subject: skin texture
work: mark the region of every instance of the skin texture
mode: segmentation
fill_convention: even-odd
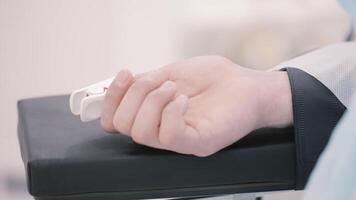
[[[102,127],[108,132],[121,133],[129,136],[137,143],[151,147],[173,151],[184,154],[190,154],[203,157],[208,156],[237,141],[255,129],[266,127],[284,127],[292,124],[292,111],[291,94],[287,72],[267,72],[248,69],[235,64],[224,57],[216,56],[204,56],[186,60],[165,66],[153,71],[138,75],[134,77],[128,70],[124,70],[119,73],[107,91],[101,121]]]

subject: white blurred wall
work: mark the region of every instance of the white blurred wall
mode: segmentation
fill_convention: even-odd
[[[128,68],[136,72],[152,69],[180,59],[198,55],[215,54],[222,54],[243,65],[259,68],[266,68],[305,50],[328,43],[342,40],[348,27],[345,16],[339,8],[335,7],[334,0],[325,0],[324,9],[320,11],[320,7],[306,1],[290,0],[271,0],[267,1],[247,0],[81,0],[0,0],[0,157],[0,199],[25,199],[30,197],[19,192],[23,186],[24,171],[20,156],[16,132],[17,116],[16,101],[23,98],[68,93],[75,89],[114,75],[122,68]]]

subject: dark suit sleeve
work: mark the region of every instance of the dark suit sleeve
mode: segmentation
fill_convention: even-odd
[[[293,106],[294,128],[297,164],[297,172],[296,189],[303,189],[312,170],[319,156],[325,147],[334,128],[346,109],[345,107],[331,91],[319,81],[315,78],[302,70],[295,68],[285,68],[288,74],[291,86]]]

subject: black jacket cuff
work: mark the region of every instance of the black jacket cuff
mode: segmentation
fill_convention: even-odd
[[[296,189],[303,189],[311,172],[314,167],[319,156],[325,147],[334,128],[344,112],[346,108],[330,90],[315,78],[302,70],[295,68],[286,68],[290,81],[292,96],[295,141],[297,162]]]

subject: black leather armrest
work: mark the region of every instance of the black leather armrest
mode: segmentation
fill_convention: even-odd
[[[255,192],[291,189],[295,189],[295,149],[293,133],[293,128],[281,129],[265,129],[256,131],[235,144],[210,157],[202,158],[178,154],[149,148],[133,143],[131,139],[122,135],[109,135],[103,132],[98,121],[83,123],[76,117],[71,114],[68,107],[68,96],[49,97],[23,100],[18,102],[19,119],[18,132],[22,155],[26,170],[29,192],[38,199],[134,199],[197,196],[237,193],[242,192]]]

